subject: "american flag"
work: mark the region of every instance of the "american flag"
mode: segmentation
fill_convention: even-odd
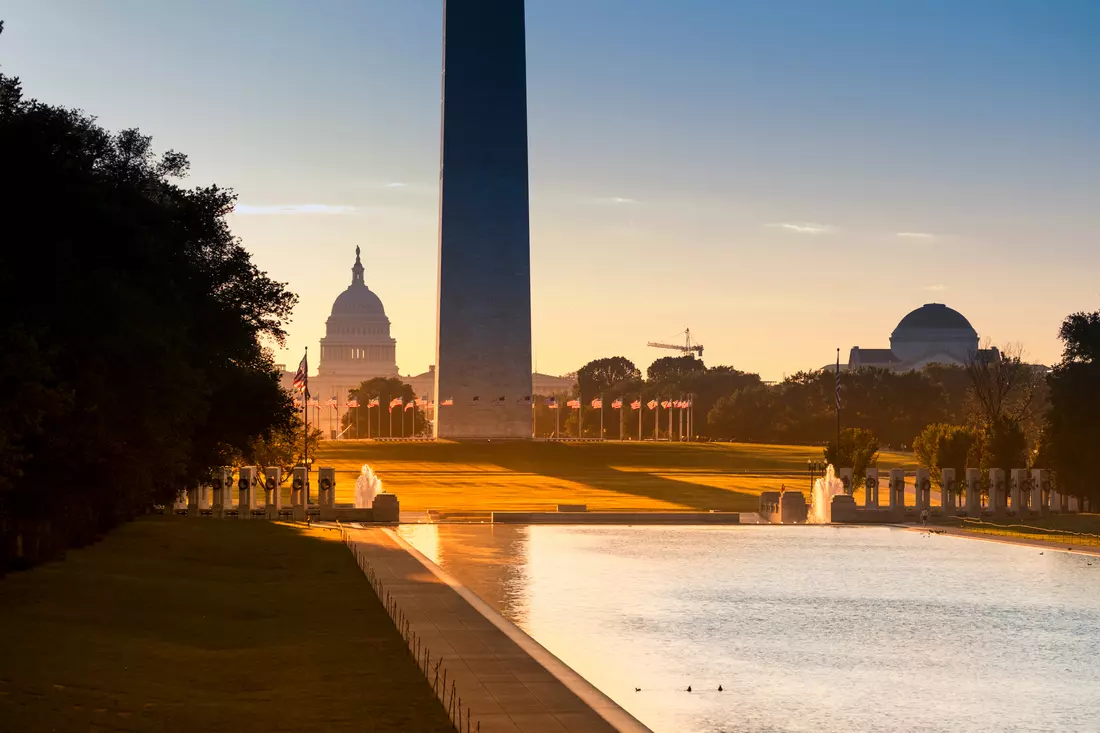
[[[411,399],[406,403],[405,402],[404,408],[406,411],[416,406],[416,404],[415,400]]]
[[[360,405],[357,399],[350,399],[345,402],[345,407],[350,408],[358,408]]]
[[[315,398],[309,401],[309,406],[314,407],[319,407],[320,403],[319,398]]]
[[[380,403],[378,398],[371,398],[368,403],[368,408],[374,407],[378,407]]]
[[[294,388],[297,392],[305,394],[306,399],[309,399],[308,382],[308,369],[307,358],[308,354],[304,354],[302,359],[296,372],[294,377],[293,384]]]
[[[676,408],[683,408],[684,404],[681,400],[675,400],[673,403],[673,407]]]
[[[454,402],[453,403],[453,398],[449,398],[442,400],[440,403],[441,406],[453,406]]]
[[[417,397],[416,403],[418,406],[425,407],[429,404],[427,399],[424,397]]]
[[[396,397],[390,401],[389,406],[390,411],[395,407],[402,405],[402,398]]]
[[[661,406],[665,408],[665,409],[669,409],[672,405],[671,401],[666,400],[661,402]]]
[[[574,409],[580,409],[580,402],[578,399],[574,399],[567,402],[567,406]]]
[[[591,401],[591,405],[593,409],[602,409],[603,405],[603,402],[601,398],[596,398]]]
[[[332,407],[337,407],[338,403],[337,397],[333,396],[326,403],[327,406]]]
[[[611,404],[612,409],[621,409],[623,405],[623,402],[621,398],[614,400]]]
[[[631,409],[637,410],[641,408],[641,404],[640,399],[635,400],[630,403]]]
[[[651,400],[647,403],[647,407],[652,410],[656,409],[659,403],[655,400]]]
[[[556,398],[552,397],[546,400],[546,404],[549,409],[558,409],[558,404]]]

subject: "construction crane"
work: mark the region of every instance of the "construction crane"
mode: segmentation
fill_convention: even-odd
[[[698,342],[694,342],[691,335],[690,328],[686,328],[682,335],[686,338],[683,345],[672,344],[657,342],[648,342],[646,346],[657,348],[679,351],[685,355],[697,354],[701,358],[704,350],[704,346]]]

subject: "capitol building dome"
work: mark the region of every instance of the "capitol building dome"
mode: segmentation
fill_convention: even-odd
[[[988,356],[994,354],[996,350],[990,350],[988,355],[980,349],[978,334],[966,317],[946,305],[933,303],[924,305],[910,312],[902,318],[890,336],[890,349],[852,347],[848,368],[873,367],[902,371],[921,369],[930,364],[964,365],[976,355]]]
[[[320,341],[321,351],[318,377],[343,377],[356,386],[361,381],[375,377],[389,377],[398,375],[396,360],[396,341],[390,336],[390,323],[380,299],[364,282],[364,269],[357,246],[351,284],[335,299],[326,325],[326,334]]]

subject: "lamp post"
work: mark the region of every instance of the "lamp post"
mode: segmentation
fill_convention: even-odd
[[[826,466],[823,462],[810,459],[807,462],[807,469],[809,474],[810,484],[810,489],[812,494],[815,481],[818,475],[824,476]]]

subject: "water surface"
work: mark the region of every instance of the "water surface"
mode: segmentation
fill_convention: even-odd
[[[1009,731],[1100,731],[1095,703],[1100,697],[1100,558],[881,528],[791,527],[580,527],[481,525],[403,525],[400,534],[657,733],[947,731],[1002,733]]]

